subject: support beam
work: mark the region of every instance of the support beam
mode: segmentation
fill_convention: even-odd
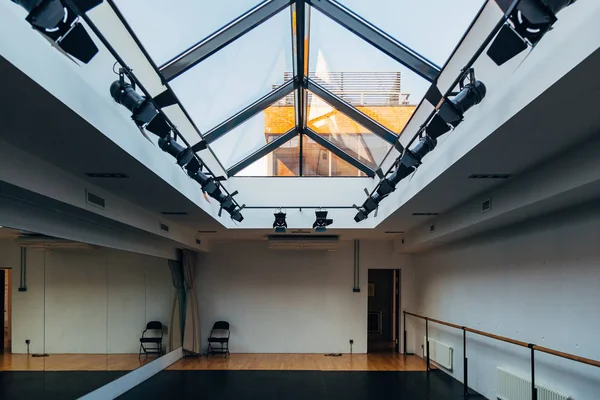
[[[398,135],[373,119],[325,88],[309,78],[308,81],[308,90],[321,98],[337,110],[344,114],[378,136],[385,140],[388,143],[393,144],[397,141]]]
[[[436,80],[441,70],[438,66],[410,48],[402,43],[394,39],[335,1],[331,0],[307,0],[308,3],[361,38],[424,78],[431,82]]]
[[[228,178],[233,176],[247,167],[256,161],[260,159],[293,138],[299,133],[296,126],[289,131],[267,144],[252,154],[236,164],[230,168],[227,172]]]
[[[286,96],[294,90],[294,85],[293,81],[288,81],[283,85],[276,89],[239,112],[208,132],[204,135],[204,139],[207,143],[211,143],[243,123],[265,109],[278,100]],[[191,148],[195,151],[201,150],[201,145],[198,143]]]
[[[295,78],[294,76],[295,87],[297,88],[295,109],[296,115],[296,122],[298,130],[301,136],[299,144],[300,150],[300,156],[299,175],[303,177],[303,143],[302,136],[306,127],[307,109],[307,100],[306,89],[308,72],[306,67],[308,60],[304,57],[307,55],[305,39],[306,33],[306,4],[305,0],[295,0],[292,16],[292,26],[294,30],[295,42]]]
[[[163,65],[159,69],[165,81],[170,81],[229,44],[267,20],[291,4],[291,0],[266,0],[261,3],[252,9],[243,16],[191,47]]]
[[[355,158],[351,156],[343,150],[331,142],[325,139],[307,127],[304,132],[306,136],[310,138],[343,160],[352,165],[363,172],[370,177],[375,177],[375,171],[360,161]]]

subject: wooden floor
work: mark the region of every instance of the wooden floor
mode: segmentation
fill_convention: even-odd
[[[156,356],[143,357],[139,360],[137,354],[116,354],[112,355],[100,354],[53,354],[47,357],[33,357],[29,355],[19,354],[0,354],[0,371],[124,371],[133,370],[138,368],[146,363],[156,359]]]
[[[184,358],[170,366],[168,370],[305,370],[328,371],[426,371],[426,364],[421,358],[414,356],[406,356],[396,353],[378,353],[374,354],[357,354],[353,355],[345,354],[339,357],[324,356],[323,354],[231,354],[229,358],[220,355],[216,355]]]

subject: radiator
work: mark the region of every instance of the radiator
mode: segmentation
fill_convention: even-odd
[[[430,359],[446,369],[451,370],[453,369],[453,348],[430,337],[429,339],[430,351]],[[424,343],[423,350],[424,358],[428,357],[427,356],[427,339],[428,338],[424,337]]]
[[[531,379],[520,376],[500,367],[497,367],[497,398],[500,400],[531,400],[532,396],[531,389]],[[537,390],[537,396],[538,400],[570,400],[573,399],[569,396],[542,385],[536,384]]]

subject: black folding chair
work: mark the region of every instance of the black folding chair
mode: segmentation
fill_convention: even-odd
[[[226,358],[230,354],[229,349],[229,340],[230,336],[229,323],[225,321],[218,321],[214,323],[214,324],[208,339],[208,345],[207,356],[210,354],[225,354]],[[220,347],[215,348],[214,344],[220,344]]]
[[[161,357],[162,353],[163,329],[162,322],[157,321],[152,321],[147,323],[146,328],[143,332],[140,341],[140,348],[138,357],[141,358],[142,353],[146,355],[151,354],[157,354]],[[160,336],[157,335],[157,332],[160,332]]]

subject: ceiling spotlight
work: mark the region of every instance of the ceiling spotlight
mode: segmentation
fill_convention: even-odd
[[[273,224],[273,228],[276,233],[285,233],[287,228],[286,215],[286,213],[280,211],[276,213],[274,213],[275,220]]]
[[[201,185],[202,191],[208,194],[212,197],[218,199],[220,192],[217,183],[213,177],[209,177],[201,171],[201,166],[198,160],[194,158],[188,163],[185,167],[189,176]]]
[[[438,114],[446,123],[456,127],[462,122],[464,113],[472,107],[480,103],[486,95],[486,86],[480,81],[474,79],[469,83],[464,85],[461,83],[460,91],[451,99],[445,99],[438,111]]]
[[[315,212],[316,216],[316,220],[313,224],[313,228],[316,232],[320,233],[328,231],[327,230],[327,226],[331,225],[333,223],[333,219],[327,219],[327,216],[328,212],[319,210]]]
[[[182,146],[178,143],[170,136],[163,137],[158,140],[159,147],[164,151],[176,158],[178,166],[185,166],[194,158],[194,154],[191,148],[186,148]]]
[[[501,65],[514,57],[526,49],[528,45],[535,46],[552,27],[557,20],[556,14],[564,8],[573,4],[577,0],[521,0],[508,17],[508,21],[502,28],[488,49],[487,54],[497,65]],[[508,12],[512,2],[498,2],[504,12]]]
[[[240,211],[246,206],[239,207],[233,199],[233,197],[238,193],[237,191],[231,194],[227,194],[222,191],[219,183],[217,182],[222,178],[217,178],[207,175],[201,171],[201,165],[197,158],[192,158],[185,167],[189,176],[200,184],[202,191],[210,196],[219,202],[220,206],[218,215],[221,216],[222,209],[228,212],[233,220],[240,222],[244,219]]]
[[[121,68],[119,72],[119,80],[113,82],[110,87],[110,93],[115,102],[122,105],[132,112],[132,118],[139,127],[144,127],[149,131],[162,138],[168,136],[172,129],[163,117],[159,114],[157,109],[150,98],[141,95],[136,91],[134,81],[131,83],[125,82],[125,71]]]
[[[29,12],[26,19],[34,28],[56,44],[61,49],[66,53],[87,64],[98,52],[96,45],[83,26],[79,21],[79,17],[76,11],[69,7],[65,2],[58,0],[11,0],[15,3],[19,5]],[[85,13],[103,2],[101,0],[72,0],[79,12]]]

